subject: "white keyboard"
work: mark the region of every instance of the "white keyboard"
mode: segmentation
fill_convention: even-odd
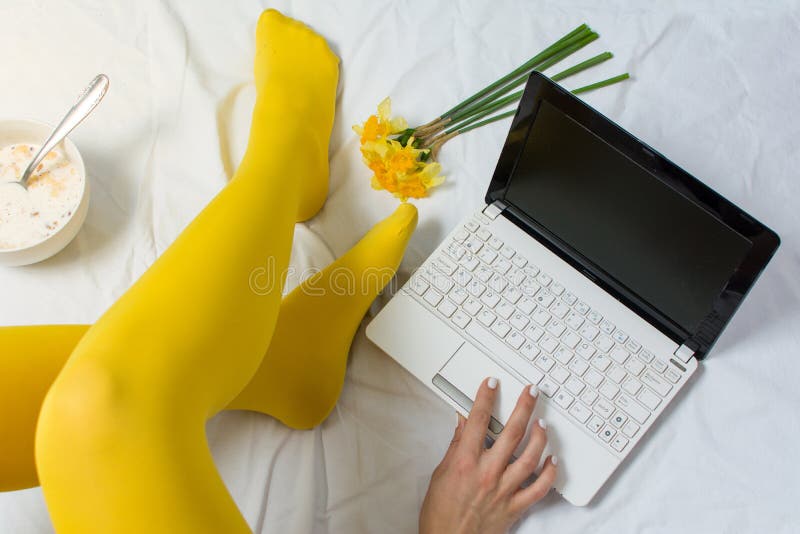
[[[490,221],[481,214],[477,214],[461,228],[455,231],[444,245],[412,277],[403,289],[417,300],[489,350],[529,383],[538,385],[540,391],[576,424],[583,426],[601,443],[618,453],[626,452],[632,442],[638,441],[641,427],[650,423],[680,381],[685,370],[678,362],[657,357],[587,303],[580,300],[549,274],[542,271],[521,254],[493,235],[487,226]],[[506,356],[510,348],[517,356]]]

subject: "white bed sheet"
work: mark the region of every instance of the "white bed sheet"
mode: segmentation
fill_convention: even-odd
[[[331,149],[331,192],[319,217],[297,228],[293,257],[295,267],[324,266],[397,204],[387,194],[371,190],[350,125],[364,119],[384,96],[393,96],[395,110],[414,122],[422,122],[507,71],[579,23],[586,21],[603,34],[581,57],[612,49],[615,59],[565,84],[569,87],[630,70],[634,81],[585,95],[585,99],[775,229],[784,244],[694,381],[591,506],[577,509],[551,494],[516,532],[795,532],[799,530],[800,467],[797,461],[800,358],[800,179],[800,6],[799,2],[664,1],[656,8],[634,0],[540,2],[362,1],[320,2],[284,1],[269,4],[306,22],[326,36],[342,59],[342,77]],[[85,229],[64,252],[38,266],[0,270],[0,324],[88,322],[97,318],[172,241],[180,230],[224,184],[244,145],[254,93],[251,82],[254,24],[265,2],[3,0],[0,4],[0,49],[4,74],[0,92],[0,116],[56,121],[80,88],[97,72],[106,72],[113,82],[106,100],[73,137],[84,155],[94,191]],[[343,395],[333,414],[318,430],[291,431],[268,417],[244,412],[223,413],[208,424],[209,441],[222,475],[255,532],[414,532],[428,477],[444,451],[456,419],[451,411],[364,337],[362,327],[354,343]],[[449,142],[441,157],[449,182],[431,198],[418,202],[421,221],[402,266],[401,279],[417,266],[461,217],[479,206],[509,124],[503,122]],[[40,533],[53,531],[39,489],[0,494],[0,533]]]

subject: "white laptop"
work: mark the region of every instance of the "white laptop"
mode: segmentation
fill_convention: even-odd
[[[481,380],[492,375],[501,381],[498,399],[489,430],[490,438],[501,432],[524,385],[537,384],[541,392],[535,415],[548,421],[549,449],[561,459],[556,489],[574,506],[588,503],[689,380],[780,243],[776,234],[543,75],[534,72],[528,82],[485,198],[486,206],[455,228],[367,327],[368,337],[454,408],[466,416]]]

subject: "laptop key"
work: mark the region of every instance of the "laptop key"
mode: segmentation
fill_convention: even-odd
[[[619,347],[615,347],[609,354],[612,359],[619,364],[624,364],[630,356],[627,351]]]
[[[569,410],[568,413],[580,423],[583,424],[588,420],[591,415],[591,410],[579,402],[575,402]]]
[[[539,342],[541,348],[548,353],[552,353],[558,346],[558,342],[554,339],[548,335],[544,335]]]
[[[554,316],[560,319],[564,319],[571,309],[561,301],[556,301],[552,306],[551,304],[550,310]]]
[[[590,389],[586,389],[581,395],[581,399],[586,405],[591,406],[595,401],[598,397],[598,395],[594,390]]]
[[[502,299],[495,309],[496,314],[501,317],[505,320],[509,320],[509,319],[515,311],[515,308],[511,304]]]
[[[601,398],[595,403],[593,408],[596,413],[603,418],[607,419],[611,416],[614,411],[614,407],[607,401]]]
[[[467,298],[463,305],[463,309],[470,315],[474,316],[481,310],[482,306],[476,299],[469,297],[471,298]]]
[[[676,370],[672,368],[668,368],[664,373],[664,376],[670,381],[674,383],[677,383],[680,379],[681,375]]]
[[[482,241],[486,241],[490,239],[492,235],[490,231],[485,228],[480,228],[475,232],[477,236],[477,237],[481,239]]]
[[[553,396],[554,402],[562,408],[566,410],[573,403],[574,399],[571,395],[562,390]]]
[[[511,347],[517,350],[523,345],[525,341],[525,337],[516,330],[512,330],[510,334],[507,336],[506,341]]]
[[[436,291],[431,289],[431,290],[427,291],[423,297],[426,302],[432,306],[437,306],[442,299],[442,295]]]
[[[583,374],[587,371],[589,366],[585,361],[579,358],[573,358],[569,364],[569,370],[579,376],[583,376]]]
[[[603,320],[599,326],[599,328],[605,333],[611,335],[615,329],[615,326],[610,321],[606,320]]]
[[[616,434],[616,430],[607,424],[605,427],[601,429],[600,434],[599,433],[601,439],[606,442],[611,442],[612,438]]]
[[[465,269],[471,272],[480,264],[479,260],[474,256],[470,254],[466,254],[461,260],[460,263]]]
[[[577,297],[571,293],[570,292],[566,292],[562,297],[562,298],[568,305],[573,306],[577,301]]]
[[[567,380],[570,376],[570,374],[567,370],[560,366],[556,366],[555,368],[550,371],[550,377],[558,383],[563,385]]]
[[[604,397],[610,400],[613,400],[619,392],[620,388],[614,384],[608,381],[606,381],[599,389],[599,393]]]
[[[529,360],[533,360],[540,352],[539,348],[531,341],[527,341],[520,347],[520,352]]]
[[[546,395],[549,398],[553,396],[559,388],[558,385],[548,378],[544,378],[538,385],[540,391]]]
[[[488,307],[493,308],[500,302],[500,296],[495,292],[491,290],[486,290],[480,298],[481,302]]]
[[[527,316],[521,313],[517,312],[512,315],[510,319],[511,324],[518,330],[522,330],[528,325],[530,321]]]
[[[622,394],[615,399],[615,404],[640,424],[645,423],[650,416],[650,412],[641,405],[626,395]]]
[[[469,235],[469,234],[465,229],[461,228],[457,230],[453,236],[453,238],[456,242],[461,243],[465,240],[466,240]]]
[[[522,296],[521,292],[517,287],[509,286],[502,294],[504,298],[512,304],[516,304]]]
[[[619,435],[618,435],[612,440],[611,445],[617,452],[622,452],[629,442],[627,439]]]
[[[628,394],[632,395],[636,395],[640,391],[643,386],[639,381],[634,378],[630,377],[623,385],[622,387]]]
[[[510,326],[503,321],[497,320],[491,327],[491,331],[496,335],[502,339],[506,336],[506,335],[510,330]]]
[[[418,295],[422,296],[429,287],[428,283],[420,277],[414,277],[411,281],[410,286],[412,291]]]
[[[624,332],[620,330],[616,330],[612,335],[613,339],[617,342],[621,344],[623,344],[627,341],[628,337],[628,335]]]
[[[498,257],[492,264],[492,265],[496,271],[503,275],[507,274],[510,269],[511,269],[511,265],[508,261],[501,257]]]
[[[549,333],[556,337],[560,337],[561,334],[566,330],[566,326],[561,322],[557,320],[552,320],[546,329]]]
[[[629,438],[633,438],[639,430],[639,426],[634,423],[630,421],[624,425],[621,432]]]
[[[492,249],[488,247],[484,247],[481,251],[477,253],[478,258],[485,263],[490,264],[496,259],[498,254]]]
[[[523,257],[519,255],[513,256],[512,263],[513,264],[519,268],[523,268],[528,264],[527,260]]]
[[[490,311],[486,309],[482,309],[477,316],[478,319],[484,326],[489,327],[493,324],[497,317]]]
[[[565,385],[566,389],[571,393],[576,396],[580,394],[585,387],[582,381],[573,376],[569,378]]]
[[[555,365],[553,358],[543,352],[535,361],[535,365],[545,372],[549,372],[551,368]]]
[[[515,255],[516,251],[510,247],[506,246],[502,246],[500,250],[500,254],[507,259],[511,260]]]
[[[555,352],[554,357],[563,365],[568,365],[573,358],[573,354],[570,350],[565,347],[559,347]]]
[[[637,376],[645,369],[645,365],[637,359],[630,359],[625,365],[625,369],[629,371],[632,375]]]
[[[578,335],[571,331],[569,331],[562,335],[561,339],[564,344],[571,349],[575,349],[576,346],[581,342],[581,338]]]
[[[602,427],[604,423],[602,419],[597,416],[593,416],[586,426],[594,433],[597,433]]]
[[[657,393],[663,397],[667,395],[672,388],[672,386],[649,370],[646,370],[641,377],[641,381],[654,389]]]
[[[611,424],[618,429],[622,427],[629,418],[621,411],[617,410],[610,420]]]
[[[444,299],[439,305],[437,309],[446,317],[451,317],[457,309],[456,305],[448,299]]]
[[[592,357],[596,352],[595,348],[591,345],[585,342],[578,344],[576,350],[577,354],[583,358],[588,359]]]
[[[475,238],[471,238],[464,245],[467,250],[473,254],[477,254],[483,247],[483,242]]]
[[[646,406],[651,410],[655,410],[660,403],[661,399],[649,390],[645,388],[639,394],[637,398]]]
[[[461,287],[456,286],[451,290],[449,294],[449,298],[456,304],[461,306],[464,302],[468,297],[468,293]]]
[[[614,346],[614,342],[606,335],[600,335],[595,339],[594,343],[597,348],[602,352],[607,352]]]
[[[457,310],[451,317],[451,321],[457,326],[462,329],[466,327],[471,320],[471,318],[461,310]]]

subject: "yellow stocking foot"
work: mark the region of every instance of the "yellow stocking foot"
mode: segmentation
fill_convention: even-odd
[[[252,121],[264,122],[269,136],[251,138],[248,152],[269,152],[274,146],[272,137],[297,136],[294,151],[285,154],[301,171],[286,177],[287,181],[302,176],[303,181],[297,217],[298,222],[314,217],[324,203],[328,190],[328,143],[334,119],[335,97],[338,74],[338,59],[329,48],[324,39],[300,22],[286,17],[274,10],[267,10],[260,17],[256,30],[255,78],[257,93],[257,102]]]
[[[292,428],[311,428],[325,419],[335,405],[342,388],[349,349],[357,329],[369,306],[394,275],[417,223],[417,210],[412,204],[401,204],[393,214],[375,226],[352,249],[321,272],[307,280],[284,298],[272,342],[259,369],[243,392],[229,405],[227,409],[244,409],[262,412],[273,416]]]

